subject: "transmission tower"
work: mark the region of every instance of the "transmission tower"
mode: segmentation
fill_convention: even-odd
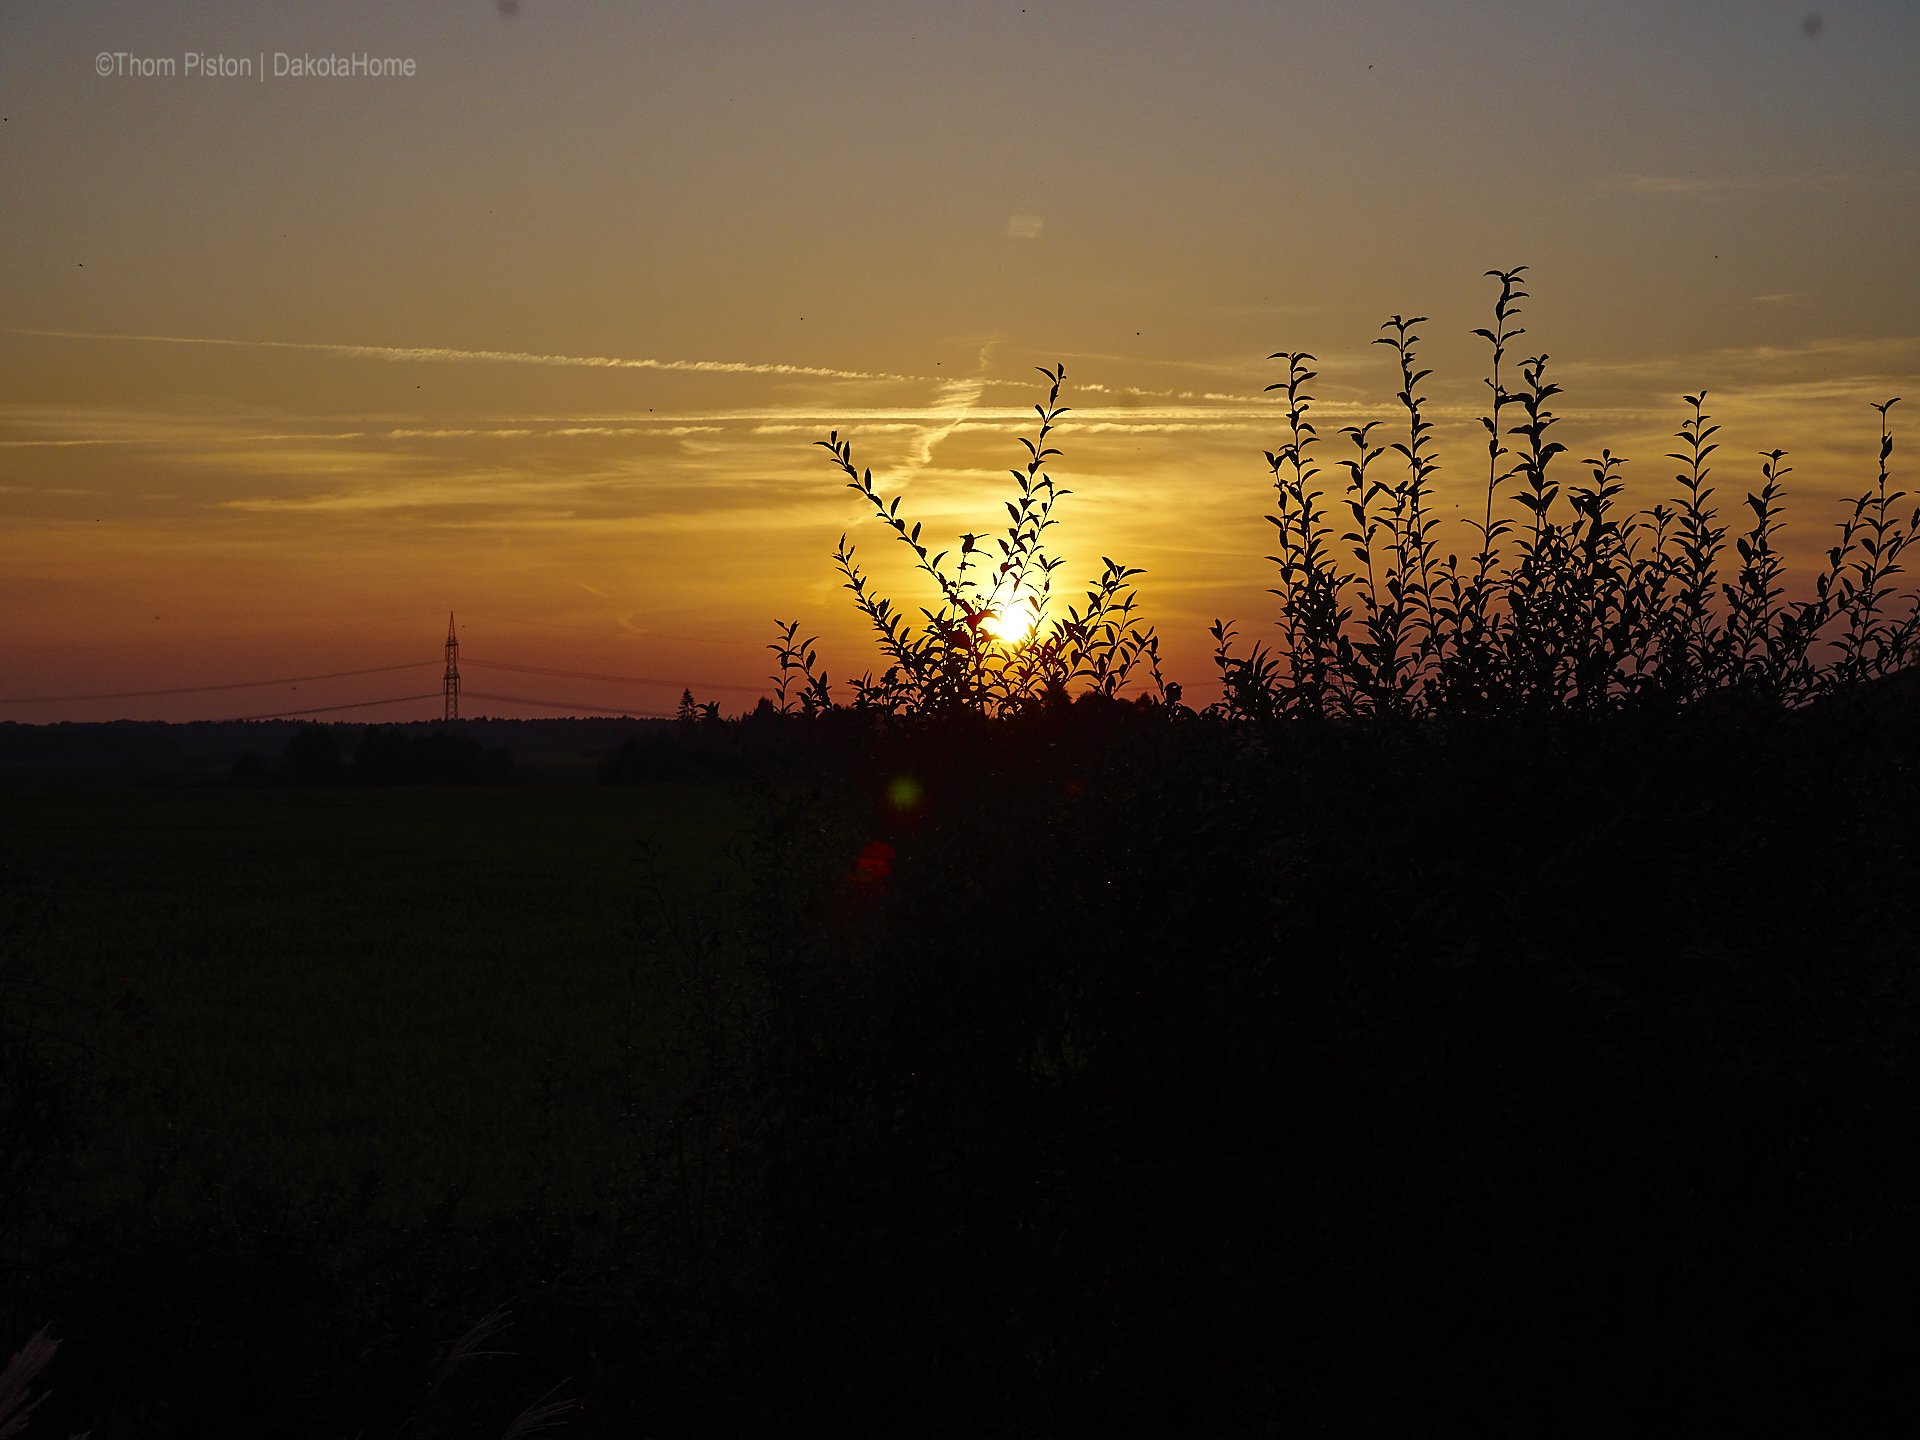
[[[450,612],[448,633],[445,647],[446,657],[446,668],[444,678],[444,719],[449,720],[459,720],[460,677],[457,666],[458,644],[452,611]]]

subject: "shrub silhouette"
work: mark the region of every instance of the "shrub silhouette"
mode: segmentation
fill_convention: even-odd
[[[1312,355],[1280,352],[1288,375],[1267,389],[1285,392],[1290,438],[1267,457],[1274,484],[1281,643],[1236,655],[1231,623],[1213,625],[1227,712],[1240,716],[1406,716],[1426,721],[1692,703],[1729,692],[1788,706],[1904,668],[1920,642],[1920,592],[1895,593],[1900,558],[1920,527],[1920,506],[1902,518],[1903,491],[1889,490],[1890,400],[1880,405],[1879,472],[1873,485],[1854,498],[1809,600],[1786,600],[1776,543],[1781,523],[1785,451],[1763,453],[1749,527],[1733,538],[1741,567],[1729,577],[1718,566],[1730,533],[1712,502],[1710,458],[1718,448],[1703,394],[1685,396],[1674,498],[1637,513],[1621,513],[1623,458],[1604,449],[1564,491],[1555,463],[1566,448],[1548,437],[1557,420],[1545,353],[1520,361],[1520,388],[1509,391],[1503,365],[1518,328],[1523,268],[1500,273],[1493,327],[1474,332],[1490,343],[1487,482],[1484,517],[1470,523],[1480,547],[1467,561],[1439,551],[1429,492],[1437,466],[1416,353],[1421,318],[1392,317],[1384,327],[1399,364],[1406,437],[1383,446],[1372,437],[1380,422],[1346,427],[1345,492],[1335,499],[1324,488],[1311,412]],[[1375,467],[1391,452],[1400,473],[1383,480]],[[1503,491],[1520,513],[1502,513]]]
[[[1126,685],[1137,667],[1145,666],[1163,693],[1156,634],[1136,620],[1137,595],[1130,583],[1141,571],[1107,558],[1080,606],[1068,606],[1064,617],[1051,614],[1054,572],[1061,562],[1046,551],[1046,533],[1055,523],[1053,508],[1065,495],[1046,472],[1047,461],[1061,453],[1048,442],[1065,408],[1058,403],[1066,367],[1040,370],[1051,384],[1045,401],[1034,406],[1040,422],[1036,436],[1019,441],[1028,454],[1024,468],[1013,470],[1014,496],[1005,502],[1009,527],[989,545],[972,532],[959,537],[958,548],[931,554],[922,540],[923,525],[899,518],[900,495],[887,502],[836,431],[819,443],[898,541],[915,553],[917,570],[936,584],[939,607],[921,611],[925,626],[917,629],[891,601],[874,594],[844,534],[833,557],[856,604],[872,625],[890,665],[876,681],[870,673],[853,682],[855,707],[889,712],[1010,714],[1078,683],[1111,697]],[[779,710],[789,710],[788,687],[804,681],[797,697],[808,714],[832,707],[828,680],[814,670],[813,640],[798,641],[798,623],[783,624],[777,643]],[[1019,638],[1001,638],[1002,626]]]
[[[1692,704],[1726,692],[1788,706],[1905,668],[1920,645],[1920,590],[1897,590],[1902,556],[1920,530],[1920,506],[1901,511],[1907,492],[1890,488],[1891,400],[1880,404],[1879,470],[1873,484],[1850,500],[1810,599],[1787,599],[1778,547],[1787,467],[1780,449],[1760,455],[1759,487],[1745,498],[1752,523],[1736,534],[1718,517],[1709,462],[1718,448],[1704,393],[1686,396],[1674,496],[1641,512],[1622,511],[1624,458],[1604,449],[1563,487],[1547,354],[1521,359],[1514,390],[1508,351],[1518,338],[1525,267],[1487,273],[1500,284],[1491,327],[1474,332],[1490,345],[1484,516],[1468,522],[1478,548],[1468,559],[1441,550],[1431,491],[1439,466],[1418,357],[1420,317],[1392,316],[1382,327],[1399,369],[1400,439],[1375,438],[1384,422],[1343,427],[1345,490],[1329,493],[1312,416],[1313,355],[1280,351],[1288,438],[1266,456],[1274,487],[1279,640],[1238,653],[1233,622],[1213,623],[1224,713],[1237,718],[1394,716],[1423,721]],[[936,554],[835,432],[820,444],[936,587],[939,601],[917,629],[895,602],[874,592],[844,535],[833,558],[890,663],[883,675],[853,681],[855,708],[928,715],[953,710],[1005,716],[1078,684],[1113,697],[1145,666],[1157,699],[1178,703],[1179,690],[1160,674],[1158,635],[1135,621],[1137,571],[1109,559],[1081,606],[1049,619],[1055,560],[1045,550],[1061,490],[1049,474],[1065,366],[1040,371],[1050,383],[1024,468],[1014,470],[1008,529],[987,548],[974,533]],[[814,647],[793,622],[778,625],[777,709],[816,715],[835,707]],[[1000,641],[996,624],[1026,614],[1035,621],[1029,638]],[[1741,564],[1730,576],[1719,567],[1730,537]]]

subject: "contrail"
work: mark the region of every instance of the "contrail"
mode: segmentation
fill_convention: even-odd
[[[1023,378],[998,378],[979,376],[960,382],[949,376],[937,377],[890,372],[872,372],[781,363],[559,355],[526,352],[254,340],[109,332],[82,332],[6,327],[6,333],[38,337],[240,348],[274,348],[393,363],[429,362],[515,364],[565,368],[631,369],[723,374],[747,374],[935,384],[948,388],[958,384],[1029,389],[1033,383]],[[1188,391],[1152,390],[1079,382],[1070,387],[1082,391],[1170,398],[1241,399],[1246,397]]]
[[[765,375],[932,384],[953,388],[955,378],[763,362],[579,356],[437,347],[407,347],[191,337],[109,332],[83,332],[7,327],[5,333],[41,337],[219,347],[285,349],[353,359],[371,359],[391,363],[422,363],[427,362],[513,364],[566,368],[628,369],[721,374]],[[1127,394],[1156,398],[1243,401],[1249,397],[1225,393],[1142,389],[1078,381],[1072,388],[1085,392]],[[975,377],[962,383],[977,387],[1032,388],[1028,379]],[[11,444],[90,443],[95,442],[38,442],[7,442]]]
[[[778,363],[555,355],[521,352],[423,347],[402,347],[169,336],[145,334],[76,332],[9,327],[9,333],[47,338],[64,338],[247,348],[276,348],[390,362],[470,362],[580,368],[634,369],[736,374],[753,374],[934,383],[935,378],[882,372],[869,372]]]

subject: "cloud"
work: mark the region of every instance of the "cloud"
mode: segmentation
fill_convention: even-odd
[[[1005,233],[1009,238],[1032,239],[1037,237],[1044,223],[1043,217],[1025,214],[1014,214],[1008,221]]]
[[[978,373],[969,378],[841,369],[770,362],[582,356],[528,352],[238,339],[111,332],[83,332],[7,327],[1,333],[50,338],[247,349],[289,350],[349,359],[367,359],[389,363],[463,363],[576,368],[627,369],[925,384],[936,387],[935,415],[972,410],[984,389],[1011,389],[1032,393],[1038,381],[1026,376],[998,377],[986,375],[992,346],[983,351]],[[1069,379],[1067,391],[1184,400],[1277,402],[1225,392],[1145,388]],[[1153,364],[1225,377],[1249,373],[1245,366],[1193,361],[1148,361]],[[442,438],[502,433],[477,430],[407,428],[388,431],[390,437]],[[1019,238],[1035,238],[1044,221],[1038,216],[1015,215],[1006,233]],[[0,440],[0,445],[114,443],[98,439]],[[1099,363],[1130,365],[1140,363],[1139,357],[1091,354],[1074,357]],[[620,416],[627,422],[658,422],[667,416]],[[350,439],[358,435],[250,438]],[[1322,362],[1323,371],[1340,369],[1341,360]],[[833,415],[850,416],[847,406],[835,404]],[[1015,413],[1023,417],[1032,412],[1024,407]],[[561,423],[582,424],[576,416]]]
[[[1250,421],[1231,422],[1190,423],[1186,422],[1158,423],[1100,422],[1080,427],[1081,432],[1089,434],[1117,433],[1162,433],[1236,431],[1258,431],[1266,427]]]
[[[398,363],[421,362],[456,362],[584,368],[637,369],[710,373],[771,375],[859,380],[924,381],[931,377],[797,365],[780,362],[761,362],[579,356],[432,347],[403,347],[113,333],[55,331],[9,327],[9,333],[40,337],[244,348],[273,348]]]

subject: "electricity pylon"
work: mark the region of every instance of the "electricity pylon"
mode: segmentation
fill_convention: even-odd
[[[459,717],[460,678],[457,666],[458,644],[452,611],[449,617],[449,629],[445,647],[446,655],[446,668],[444,678],[444,719],[456,721]]]

